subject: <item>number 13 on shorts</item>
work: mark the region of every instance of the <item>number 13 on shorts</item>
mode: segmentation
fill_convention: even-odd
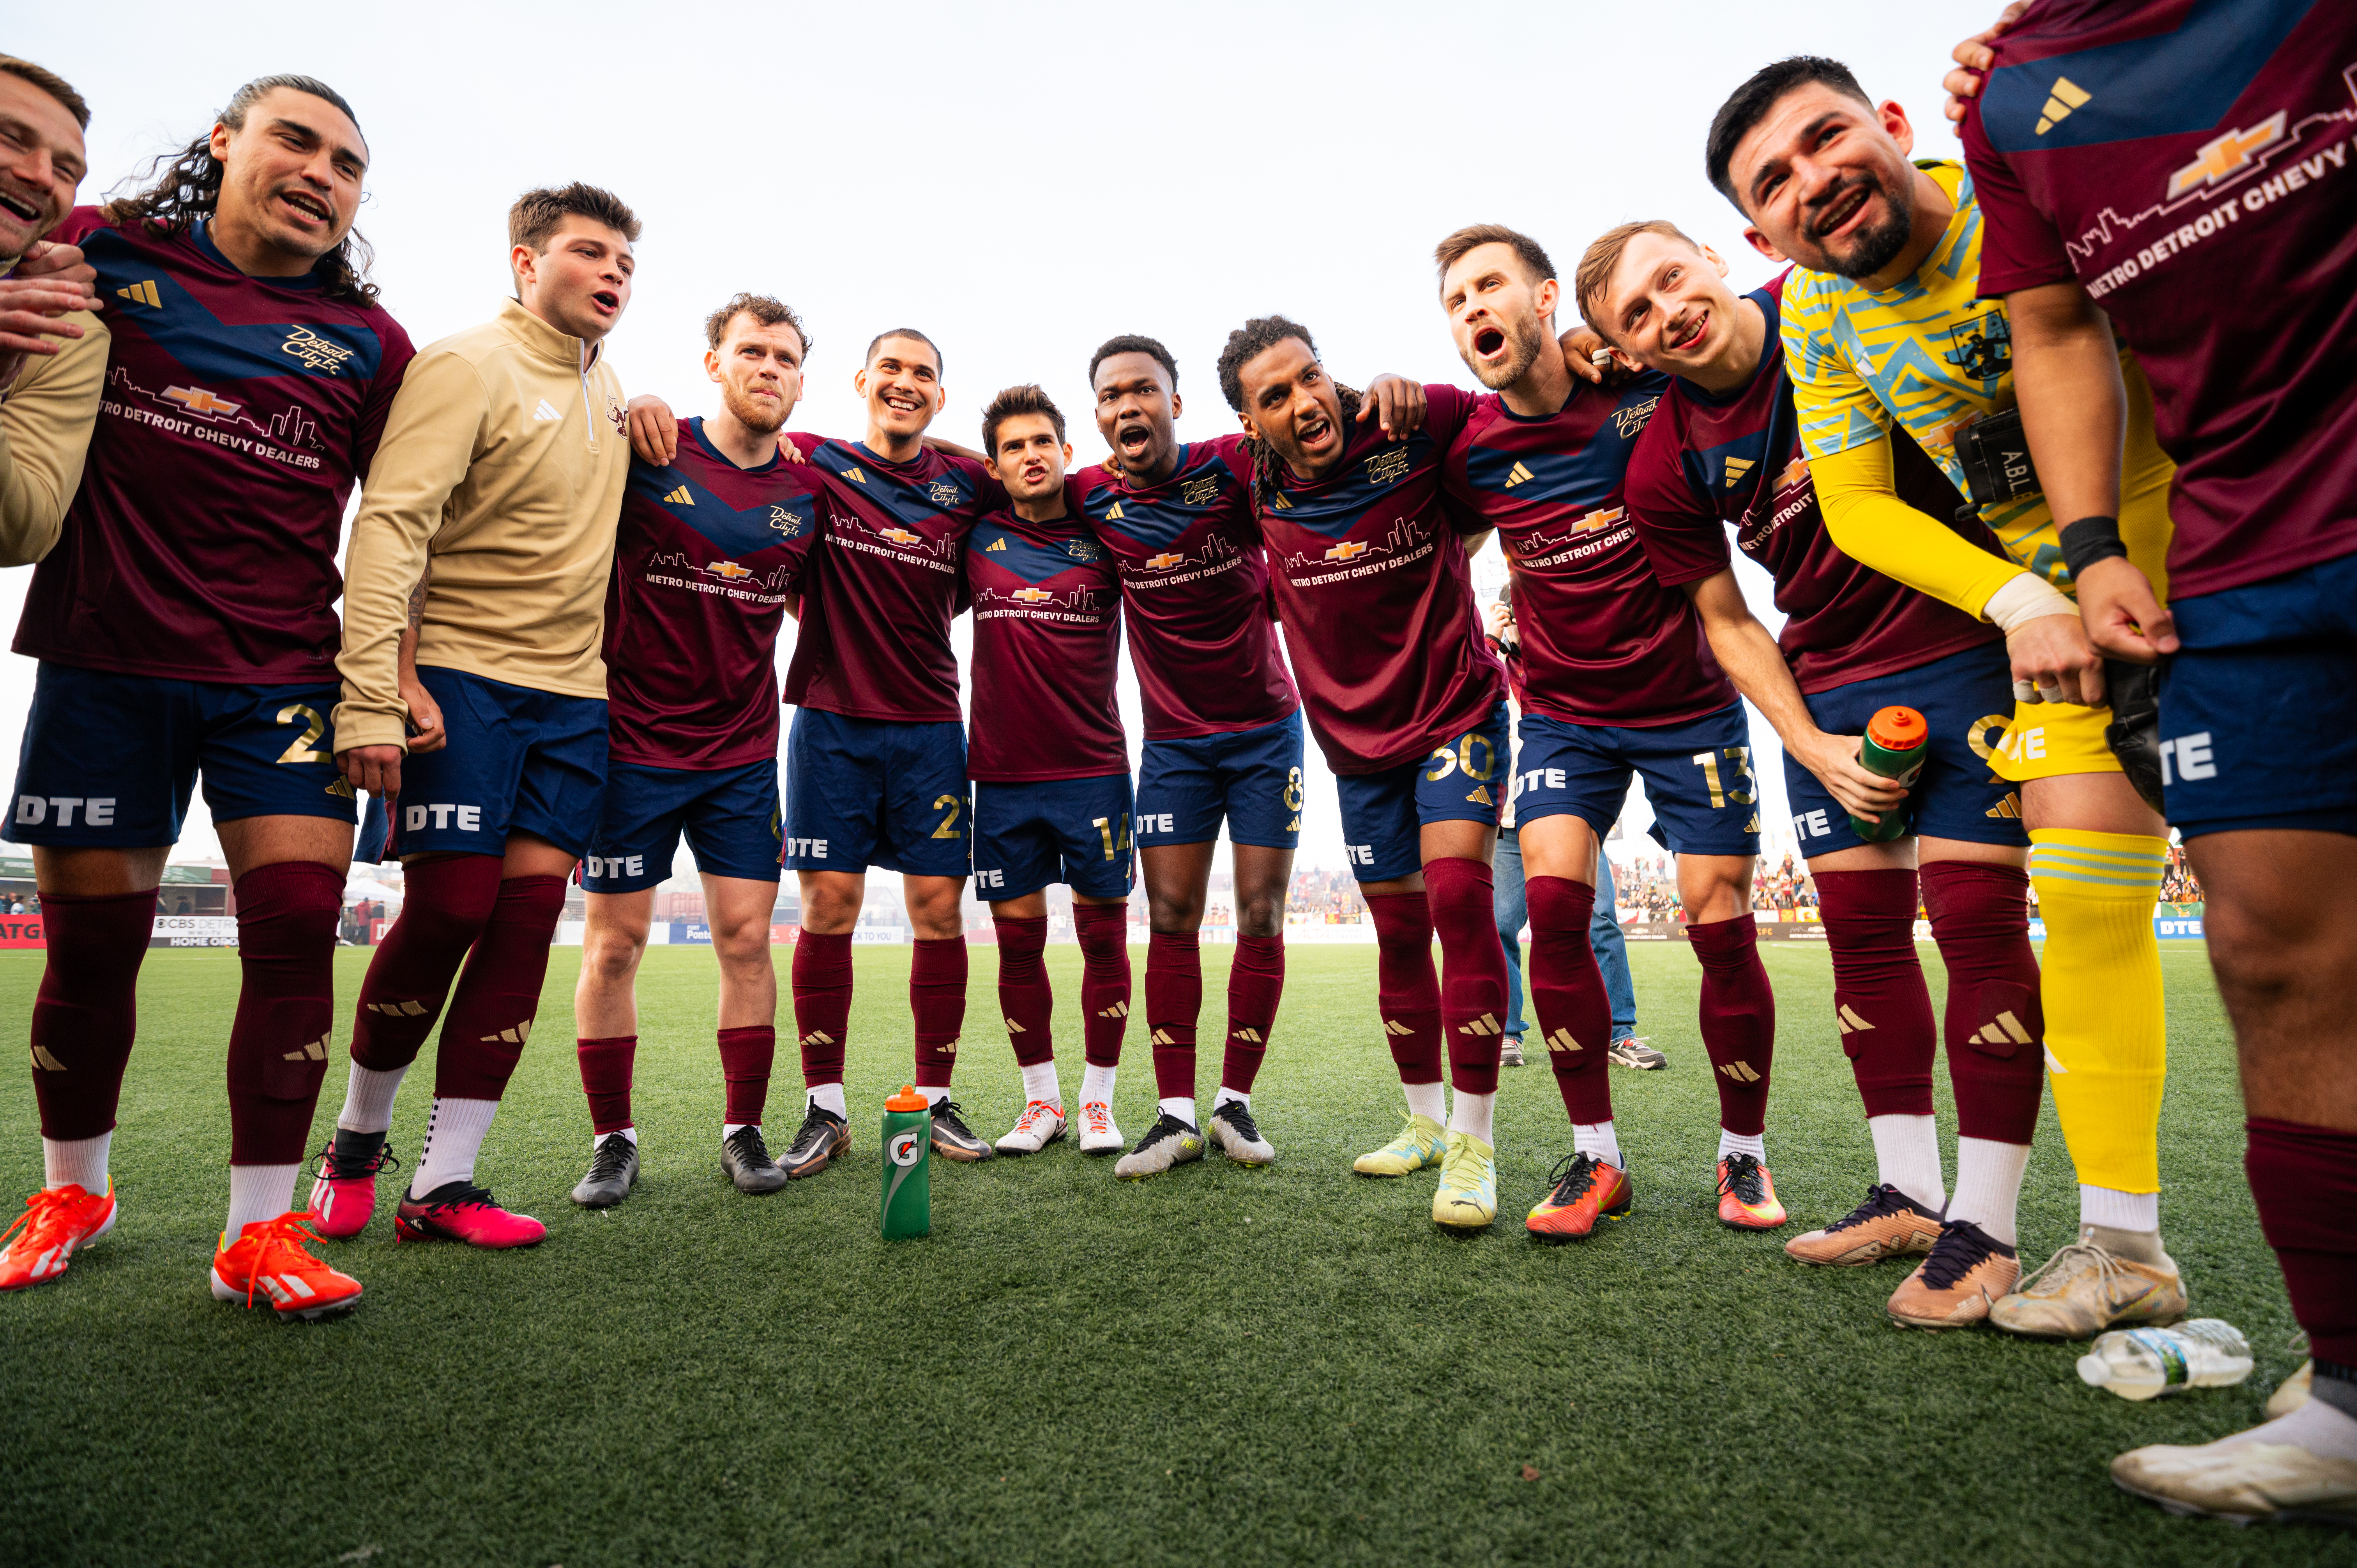
[[[1751,770],[1749,746],[1733,746],[1722,748],[1724,757],[1732,764],[1728,773],[1736,782],[1732,789],[1723,782],[1718,755],[1706,751],[1694,754],[1692,762],[1703,770],[1713,810],[1724,809],[1729,805],[1746,808],[1756,803],[1756,779]]]

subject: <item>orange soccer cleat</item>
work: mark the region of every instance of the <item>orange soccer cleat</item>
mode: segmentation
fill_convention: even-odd
[[[273,1219],[248,1223],[234,1241],[224,1231],[212,1265],[210,1289],[216,1299],[244,1302],[250,1308],[258,1294],[267,1299],[281,1318],[312,1319],[355,1305],[363,1292],[360,1282],[328,1266],[307,1250],[321,1239],[309,1228],[314,1217],[310,1210],[294,1210]]]
[[[1776,1197],[1770,1170],[1751,1155],[1736,1153],[1720,1159],[1717,1167],[1719,1198],[1717,1215],[1722,1223],[1737,1229],[1769,1230],[1787,1224],[1787,1212]]]
[[[110,1177],[106,1193],[96,1197],[76,1183],[40,1190],[27,1199],[27,1211],[3,1235],[13,1238],[0,1259],[0,1290],[20,1289],[60,1277],[74,1252],[111,1230],[117,1214]]]
[[[1534,1240],[1555,1242],[1584,1239],[1593,1231],[1599,1218],[1619,1220],[1626,1216],[1633,1204],[1633,1189],[1626,1171],[1577,1151],[1558,1163],[1551,1174],[1552,1190],[1527,1216],[1526,1229]]]

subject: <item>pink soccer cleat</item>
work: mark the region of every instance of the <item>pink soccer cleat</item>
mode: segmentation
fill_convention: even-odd
[[[348,1240],[360,1234],[372,1219],[378,1172],[400,1169],[400,1164],[384,1137],[339,1131],[316,1158],[315,1180],[308,1200],[316,1233],[324,1240]]]
[[[546,1236],[546,1225],[532,1217],[511,1213],[500,1207],[488,1189],[455,1180],[419,1198],[404,1195],[396,1209],[396,1239],[403,1241],[453,1240],[490,1250],[534,1245]]]

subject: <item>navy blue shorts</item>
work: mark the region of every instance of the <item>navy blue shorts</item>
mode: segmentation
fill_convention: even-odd
[[[872,865],[909,875],[965,877],[971,869],[965,733],[960,721],[914,722],[864,719],[804,707],[796,711],[789,736],[784,865],[799,870],[862,873]]]
[[[1141,848],[1216,841],[1224,819],[1232,843],[1287,850],[1297,848],[1303,792],[1303,728],[1298,708],[1285,718],[1253,729],[1184,739],[1146,741],[1136,787],[1136,839]]]
[[[2164,664],[2159,694],[2159,736],[2167,816],[2186,838],[2237,830],[2280,829],[2357,834],[2357,553],[2236,588],[2170,603],[2183,649]]]
[[[610,764],[598,826],[585,858],[582,886],[589,892],[618,895],[650,888],[669,876],[678,842],[683,830],[700,874],[774,883],[779,880],[782,827],[775,757],[721,769],[675,768],[618,761]]]
[[[1445,821],[1474,821],[1496,826],[1500,812],[1499,789],[1509,768],[1508,709],[1501,702],[1476,725],[1436,748],[1426,757],[1376,773],[1336,776],[1347,857],[1355,878],[1361,883],[1390,881],[1421,870],[1420,831],[1422,824]]]
[[[1993,777],[1988,763],[1993,741],[2003,734],[2014,712],[2010,666],[2001,642],[1956,653],[1913,670],[1845,684],[1803,699],[1817,725],[1828,734],[1862,736],[1874,714],[1889,705],[1910,706],[1923,714],[1929,728],[1928,758],[1906,802],[1914,832],[1920,835],[1991,844],[2027,846],[2018,786]],[[1813,858],[1861,845],[1846,813],[1818,779],[1787,752],[1784,766],[1792,822],[1803,857]]]
[[[526,688],[443,667],[423,666],[417,675],[442,710],[448,739],[446,748],[404,758],[392,839],[384,853],[393,856],[443,853],[501,854],[511,833],[531,833],[578,857],[586,853],[597,830],[608,764],[606,702]]]
[[[1747,719],[1740,701],[1699,719],[1657,728],[1575,725],[1525,712],[1520,721],[1520,749],[1512,793],[1518,828],[1552,815],[1575,814],[1586,821],[1601,839],[1620,814],[1633,774],[1641,775],[1655,818],[1650,834],[1674,854],[1757,856],[1760,829]]]
[[[134,848],[177,843],[198,777],[215,822],[269,815],[316,816],[351,823],[356,818],[355,796],[334,763],[331,719],[341,693],[336,684],[231,685],[124,674],[41,661],[22,744],[13,806],[2,837],[26,844]]]
[[[974,868],[975,896],[990,902],[1018,897],[1060,881],[1086,897],[1125,898],[1133,887],[1132,789],[1129,775],[1123,773],[1094,778],[1017,783],[975,782]]]

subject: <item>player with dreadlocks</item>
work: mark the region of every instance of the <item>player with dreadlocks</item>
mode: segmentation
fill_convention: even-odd
[[[369,152],[350,103],[307,77],[270,75],[241,87],[209,131],[163,160],[148,189],[104,208],[76,209],[52,236],[82,248],[109,308],[108,396],[91,438],[85,472],[56,546],[35,571],[15,649],[40,661],[5,837],[32,846],[48,944],[29,1032],[46,1176],[0,1268],[0,1289],[48,1280],[116,1219],[107,1158],[162,869],[199,774],[233,880],[243,986],[228,1042],[231,1192],[210,1278],[214,1294],[307,1317],[353,1305],[361,1286],[312,1257],[290,1201],[328,1050],[336,924],[353,841],[354,795],[332,762],[340,520],[352,485],[365,473],[413,349],[367,279],[371,252],[353,231]]]
[[[1378,929],[1380,1009],[1408,1101],[1408,1127],[1400,1140],[1356,1162],[1361,1174],[1396,1176],[1437,1162],[1442,1171],[1431,1214],[1437,1224],[1475,1230],[1493,1222],[1496,1205],[1494,1111],[1505,999],[1504,955],[1495,935],[1491,867],[1507,746],[1503,672],[1481,634],[1467,568],[1475,538],[1441,495],[1441,461],[1475,405],[1458,388],[1428,384],[1423,427],[1403,444],[1356,423],[1361,397],[1329,378],[1306,328],[1278,315],[1253,319],[1231,334],[1218,363],[1221,386],[1250,440],[1252,489],[1269,560],[1273,594],[1311,729],[1336,776],[1350,857]],[[1446,1030],[1457,1101],[1444,1126],[1440,1030]],[[1446,983],[1437,983],[1430,950],[1437,930]]]

